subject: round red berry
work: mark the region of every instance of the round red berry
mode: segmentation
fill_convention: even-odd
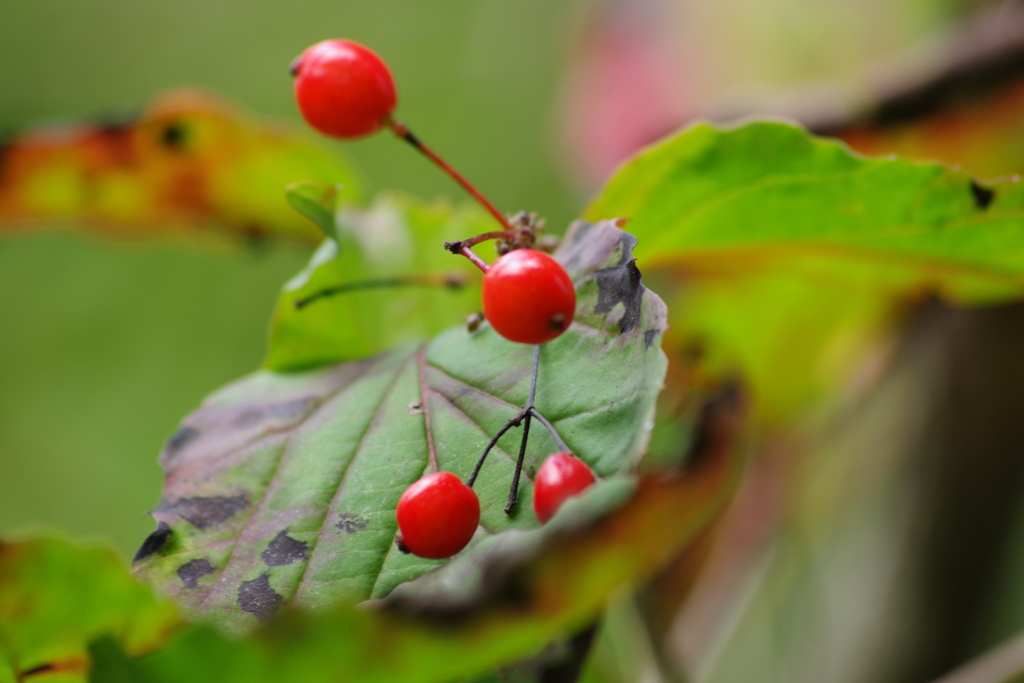
[[[568,328],[574,317],[576,297],[572,281],[560,263],[546,253],[530,249],[517,249],[502,256],[490,267],[483,279],[482,292],[484,315],[498,333],[511,341],[529,344],[544,343],[557,337]]]
[[[395,85],[388,67],[376,53],[361,44],[349,40],[335,39],[321,42],[309,47],[291,65],[297,103],[305,119],[312,127],[329,136],[345,139],[354,139],[374,133],[384,126],[394,109],[397,101]]]
[[[557,511],[566,499],[582,492],[597,480],[588,465],[574,455],[563,452],[557,452],[547,457],[539,469],[534,480],[533,506],[536,516],[542,523],[546,523]]]
[[[480,507],[477,495],[455,475],[449,472],[437,472],[423,477],[408,487],[399,500],[396,511],[397,521],[401,535],[399,541],[410,552],[422,558],[437,559],[449,557],[457,553],[467,545],[475,533],[480,518]]]

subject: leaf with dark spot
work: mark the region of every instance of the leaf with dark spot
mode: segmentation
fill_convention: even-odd
[[[655,341],[658,336],[658,330],[648,330],[644,332],[644,339],[645,347],[649,348],[653,345]]]
[[[187,589],[194,589],[198,588],[198,580],[204,576],[215,573],[215,569],[207,559],[203,558],[191,560],[178,568],[176,573],[183,585]]]
[[[184,447],[196,439],[200,436],[200,432],[196,429],[187,426],[183,426],[166,442],[166,449],[169,451],[175,451]]]
[[[739,478],[742,450],[732,447],[740,414],[717,416],[734,427],[731,434],[723,430],[699,463],[681,473],[611,478],[568,501],[548,524],[528,531],[491,536],[441,568],[395,590],[388,599],[358,606],[343,605],[314,610],[287,610],[245,639],[229,637],[204,624],[192,627],[159,655],[133,660],[148,673],[158,674],[161,683],[190,683],[196,680],[224,680],[224,672],[240,672],[225,683],[271,683],[304,679],[310,671],[341,672],[345,680],[414,683],[479,679],[480,674],[534,656],[553,641],[586,630],[601,613],[614,589],[644,581],[702,536],[725,509]],[[586,646],[585,634],[576,643],[581,650],[562,659],[541,659],[540,670],[570,674]],[[250,585],[268,586],[264,573]]]
[[[643,297],[644,288],[641,282],[641,275],[633,260],[612,268],[595,273],[599,290],[599,300],[594,312],[603,313],[611,313],[617,305],[621,304],[623,308],[617,324],[620,333],[627,333],[633,330],[639,321],[641,313],[640,305]]]
[[[970,185],[971,192],[976,206],[982,210],[986,210],[992,202],[996,194],[992,189],[982,186],[972,179]]]
[[[111,229],[141,239],[153,239],[160,235],[194,235],[196,230],[220,229],[224,235],[244,240],[254,234],[311,248],[322,242],[322,234],[306,218],[288,209],[282,189],[299,177],[336,187],[335,200],[341,205],[362,202],[360,174],[336,151],[310,140],[299,131],[259,117],[212,93],[187,88],[169,90],[157,96],[132,118],[105,116],[23,129],[3,144],[5,122],[0,124],[0,182],[3,186],[0,221],[5,226],[26,223],[51,227],[62,221],[106,235]],[[118,199],[111,201],[110,189],[115,187]],[[9,156],[1,154],[6,145]]]
[[[280,531],[268,545],[267,549],[261,554],[261,558],[268,567],[283,566],[307,558],[309,549],[307,543],[292,538],[287,535],[289,528]]]
[[[529,391],[532,347],[503,340],[487,324],[471,334],[461,324],[424,344],[407,345],[369,359],[287,374],[260,372],[211,396],[183,424],[201,431],[200,438],[160,459],[166,473],[162,504],[153,514],[175,530],[175,554],[139,563],[137,573],[170,593],[190,616],[213,620],[232,633],[255,627],[257,610],[240,608],[240,586],[248,596],[260,585],[272,585],[281,602],[308,606],[382,598],[396,586],[444,563],[401,553],[395,548],[395,508],[402,491],[434,466],[466,479],[488,440],[525,403]],[[659,346],[667,315],[662,301],[640,284],[632,252],[635,241],[611,223],[579,223],[571,228],[555,257],[564,260],[577,289],[577,312],[569,331],[541,348],[536,404],[575,453],[604,478],[632,468],[642,455],[667,362]],[[515,428],[501,438],[474,485],[481,501],[480,528],[469,549],[489,536],[536,527],[530,475],[557,446],[540,426],[530,432],[517,506],[510,515],[503,512],[522,432]],[[182,564],[203,557],[216,569],[194,589],[185,589],[175,572]],[[614,297],[617,305],[601,305]]]
[[[150,533],[143,542],[133,558],[133,564],[140,561],[159,551],[166,543],[174,531],[166,522],[158,522],[157,529]]]
[[[339,513],[336,528],[346,533],[356,533],[365,530],[369,524],[369,519],[356,515],[345,513]]]
[[[300,419],[304,417],[316,407],[317,398],[307,397],[251,409],[239,415],[235,424],[242,426],[263,422],[270,418],[280,418],[285,420]]]
[[[174,514],[186,520],[198,529],[202,530],[223,523],[247,506],[246,496],[241,495],[232,497],[188,498],[182,498],[172,503],[162,501],[155,512]]]
[[[282,597],[270,587],[269,578],[269,573],[264,573],[254,580],[242,582],[237,591],[238,604],[243,611],[251,614],[261,621],[266,621],[281,607],[284,601]]]

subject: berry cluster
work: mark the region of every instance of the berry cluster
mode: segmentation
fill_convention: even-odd
[[[510,428],[523,426],[523,438],[505,512],[509,513],[515,504],[531,420],[537,419],[549,432],[560,450],[547,458],[536,473],[533,510],[540,521],[546,524],[566,499],[583,491],[596,480],[592,470],[581,460],[572,455],[552,425],[534,407],[541,344],[559,337],[572,323],[576,305],[575,288],[564,268],[546,252],[538,248],[537,235],[543,224],[532,215],[520,214],[510,221],[471,184],[401,124],[391,118],[398,99],[391,73],[382,59],[367,47],[348,40],[327,40],[310,47],[291,64],[297,102],[308,124],[327,135],[343,139],[356,139],[387,128],[422,152],[471,194],[498,221],[502,229],[444,245],[452,253],[464,256],[484,272],[482,295],[483,315],[498,334],[514,342],[535,345],[531,387],[527,405],[490,440],[466,484],[451,472],[437,471],[422,477],[403,493],[396,508],[399,549],[426,558],[452,557],[469,543],[479,523],[480,503],[472,487],[490,451]],[[472,251],[472,246],[491,239],[498,240],[500,257],[489,265]],[[320,293],[306,301],[343,291],[351,287],[340,287]]]

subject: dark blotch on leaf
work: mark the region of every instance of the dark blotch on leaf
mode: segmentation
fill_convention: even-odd
[[[180,499],[172,504],[162,500],[156,511],[175,514],[184,519],[200,530],[222,523],[247,506],[246,496],[240,496],[230,497],[215,497],[207,498],[197,497]]]
[[[168,451],[177,451],[196,440],[200,435],[199,430],[187,426],[183,426],[166,442],[166,447]]]
[[[315,407],[317,403],[317,398],[309,397],[272,405],[265,406],[244,412],[236,419],[236,424],[242,426],[248,425],[268,419],[278,418],[289,419],[302,417]]]
[[[242,582],[237,593],[239,606],[244,611],[252,614],[261,621],[268,621],[284,602],[283,597],[275,592],[269,585],[269,573],[264,573],[256,579],[249,581]]]
[[[594,272],[599,292],[598,302],[594,309],[596,313],[603,314],[611,312],[617,304],[622,303],[626,309],[618,322],[619,331],[623,334],[630,332],[638,325],[641,315],[641,303],[645,289],[641,283],[641,274],[635,264],[635,260],[631,259],[625,263],[606,270]]]
[[[976,182],[972,180],[970,184],[970,188],[976,207],[982,210],[986,210],[990,206],[995,196],[995,192],[988,188],[983,187]]]
[[[644,336],[645,350],[650,349],[654,342],[658,334],[658,330],[652,329],[644,332]]]
[[[26,677],[55,670],[55,665],[48,663],[37,666],[25,671],[20,672],[18,680],[22,680]]]
[[[366,529],[369,524],[369,520],[364,517],[352,514],[343,513],[339,515],[339,520],[335,527],[343,532],[348,533],[355,533]]]
[[[306,560],[308,553],[308,547],[307,543],[288,537],[289,528],[285,528],[278,533],[261,555],[263,562],[270,567],[287,565],[299,560]]]
[[[207,559],[202,558],[189,561],[178,568],[176,573],[186,589],[194,589],[198,588],[198,579],[204,576],[214,573],[215,569]]]
[[[184,147],[187,137],[187,130],[184,124],[179,121],[172,121],[165,126],[160,135],[160,141],[167,149],[179,150]]]
[[[133,564],[136,563],[157,552],[163,547],[173,532],[170,526],[164,522],[159,522],[156,530],[147,536],[136,553],[133,559]]]

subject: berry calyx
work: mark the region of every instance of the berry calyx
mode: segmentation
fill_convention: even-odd
[[[355,139],[374,133],[386,125],[396,105],[397,99],[393,78],[385,62],[369,48],[350,40],[334,39],[318,43],[308,48],[292,63],[291,71],[294,78],[296,100],[305,120],[313,127],[326,135],[343,139]]]
[[[545,524],[557,511],[567,499],[582,492],[597,480],[587,464],[570,453],[557,452],[547,457],[539,469],[534,480],[534,491],[533,504],[536,517]]]
[[[502,256],[488,269],[483,279],[482,292],[484,315],[498,333],[511,341],[529,344],[540,344],[556,338],[568,328],[574,317],[576,297],[572,281],[560,263],[546,253],[531,249],[517,249]]]
[[[451,472],[436,472],[423,477],[408,487],[399,500],[396,510],[397,522],[400,530],[399,547],[420,557],[431,559],[440,559],[450,557],[464,548],[472,538],[479,522],[480,506],[476,493]]]

